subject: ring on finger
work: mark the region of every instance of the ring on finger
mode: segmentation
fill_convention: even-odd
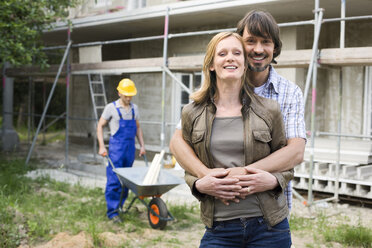
[[[249,186],[247,188],[247,193],[250,193],[251,190]]]

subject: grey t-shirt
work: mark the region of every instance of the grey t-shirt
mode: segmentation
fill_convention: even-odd
[[[235,117],[216,117],[213,122],[211,140],[211,150],[214,166],[217,168],[225,168],[240,167],[244,166],[244,149],[243,120],[241,116]],[[222,221],[245,217],[255,217],[263,215],[260,209],[258,200],[255,194],[247,196],[244,200],[241,199],[239,203],[232,202],[227,206],[217,199],[215,200],[214,221]]]
[[[119,123],[120,117],[116,109],[118,106],[121,113],[124,120],[128,120],[132,119],[132,108],[134,109],[135,117],[136,120],[139,120],[139,115],[138,106],[135,104],[131,103],[132,107],[128,110],[121,106],[118,98],[115,102],[116,104],[116,108],[112,102],[106,105],[102,114],[101,117],[109,122],[109,126],[111,135],[114,135],[117,131],[119,127]]]

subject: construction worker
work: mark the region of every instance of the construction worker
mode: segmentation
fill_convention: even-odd
[[[111,136],[109,142],[109,150],[108,154],[115,168],[132,167],[135,156],[135,137],[137,137],[140,147],[139,155],[141,156],[146,153],[144,145],[143,134],[138,120],[139,118],[138,106],[132,103],[131,102],[132,97],[137,94],[137,90],[133,81],[126,78],[120,81],[117,88],[119,97],[119,99],[106,105],[97,125],[97,137],[99,144],[99,154],[103,156],[107,153],[104,142],[103,135],[103,128],[108,122],[110,128]],[[117,210],[122,207],[128,195],[128,190],[126,187],[121,203],[120,198],[122,188],[116,174],[112,170],[112,168],[109,164],[106,168],[107,183],[106,184],[105,195],[107,206],[107,217],[117,223],[123,222],[122,221]]]

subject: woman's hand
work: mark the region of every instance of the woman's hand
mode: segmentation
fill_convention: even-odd
[[[243,167],[233,167],[231,168],[225,169],[229,172],[227,176],[225,177],[228,178],[233,177],[237,175],[246,175],[248,173],[246,169]]]
[[[216,170],[212,170],[212,172],[201,178],[196,181],[195,184],[196,189],[201,193],[210,195],[220,199],[223,201],[233,200],[239,195],[239,191],[243,187],[237,184],[240,179],[234,178],[224,178],[228,175],[229,171],[224,169],[218,169]]]
[[[253,194],[258,192],[262,192],[266,191],[271,190],[278,186],[278,182],[275,176],[270,173],[263,170],[257,169],[258,168],[244,167],[248,174],[244,175],[238,175],[234,177],[238,179],[239,179],[238,185],[242,186],[241,197],[245,197],[248,195]]]

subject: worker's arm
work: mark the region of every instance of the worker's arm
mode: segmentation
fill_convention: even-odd
[[[139,156],[141,156],[145,154],[146,153],[145,148],[143,136],[143,133],[140,125],[138,120],[136,120],[137,129],[137,133],[136,134],[140,147]]]
[[[286,171],[292,169],[303,161],[304,152],[305,148],[305,140],[302,138],[292,138],[287,140],[287,146],[281,148],[268,156],[247,166],[251,167],[256,168],[270,172],[275,172]]]
[[[293,176],[293,168],[302,162],[305,148],[305,140],[302,138],[292,138],[287,141],[288,145],[276,151],[268,156],[245,167],[250,175],[248,176],[237,176],[240,180],[245,182],[239,184],[244,187],[250,187],[250,194],[261,192],[273,189],[280,185],[283,188]]]
[[[201,178],[209,174],[212,170],[208,168],[200,161],[191,147],[185,141],[182,136],[182,130],[176,129],[171,139],[169,147],[172,153],[175,157],[177,161],[185,171],[189,172],[192,175]]]
[[[103,135],[103,128],[106,124],[107,126],[108,121],[101,117],[98,122],[97,124],[97,128],[96,133],[97,131],[97,138],[99,146],[99,152],[98,152],[102,157],[105,154],[107,154],[107,149],[105,147]]]

